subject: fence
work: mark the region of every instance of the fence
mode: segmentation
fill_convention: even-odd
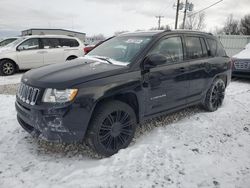
[[[223,45],[227,53],[227,55],[231,57],[232,56],[238,53],[242,50],[243,50],[246,45],[246,44],[250,43],[250,36],[238,35],[219,35],[217,36]]]

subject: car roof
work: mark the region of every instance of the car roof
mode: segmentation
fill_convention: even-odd
[[[130,32],[124,33],[118,36],[153,36],[165,33],[174,34],[176,33],[181,34],[187,33],[188,34],[198,34],[203,35],[214,36],[210,33],[207,33],[207,32],[191,30],[178,29],[176,30],[156,30],[142,31]]]
[[[25,38],[65,38],[74,39],[78,39],[75,37],[64,35],[29,35],[27,36],[22,36]]]
[[[161,30],[151,30],[153,31],[149,30],[151,31],[143,31],[129,32],[124,33],[119,35],[120,36],[153,36],[155,35],[164,32]]]

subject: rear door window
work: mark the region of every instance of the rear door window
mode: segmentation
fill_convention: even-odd
[[[43,38],[41,39],[44,50],[45,49],[59,48],[61,47],[58,39],[56,38]]]
[[[200,38],[202,49],[202,55],[203,57],[207,57],[208,55],[207,47],[205,42],[204,38]]]
[[[78,41],[74,39],[68,39],[64,38],[66,39],[60,39],[60,42],[61,46],[66,47],[78,47],[79,45]]]
[[[189,37],[185,37],[186,46],[187,50],[187,58],[190,59],[196,59],[200,58],[204,56],[202,48],[201,42],[199,37],[191,37],[187,36]]]

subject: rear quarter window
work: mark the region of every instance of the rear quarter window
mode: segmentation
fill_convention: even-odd
[[[207,39],[208,44],[211,55],[211,56],[215,57],[216,56],[221,56],[219,57],[226,56],[226,52],[225,52],[224,48],[220,42],[213,39]]]
[[[226,56],[227,56],[227,55],[222,44],[220,44],[222,43],[218,41],[217,44],[217,55],[221,57]]]
[[[202,45],[199,37],[192,37],[186,36],[188,37],[185,37],[186,46],[187,50],[187,58],[190,59],[196,59],[200,58],[204,56],[202,48]]]

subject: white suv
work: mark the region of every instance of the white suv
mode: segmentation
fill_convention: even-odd
[[[60,63],[77,58],[77,57],[84,56],[84,44],[78,39],[74,37],[65,36],[59,35],[34,35],[22,37],[4,47],[0,49],[0,75],[11,75],[20,69],[21,70],[36,68],[42,66],[56,63]]]

